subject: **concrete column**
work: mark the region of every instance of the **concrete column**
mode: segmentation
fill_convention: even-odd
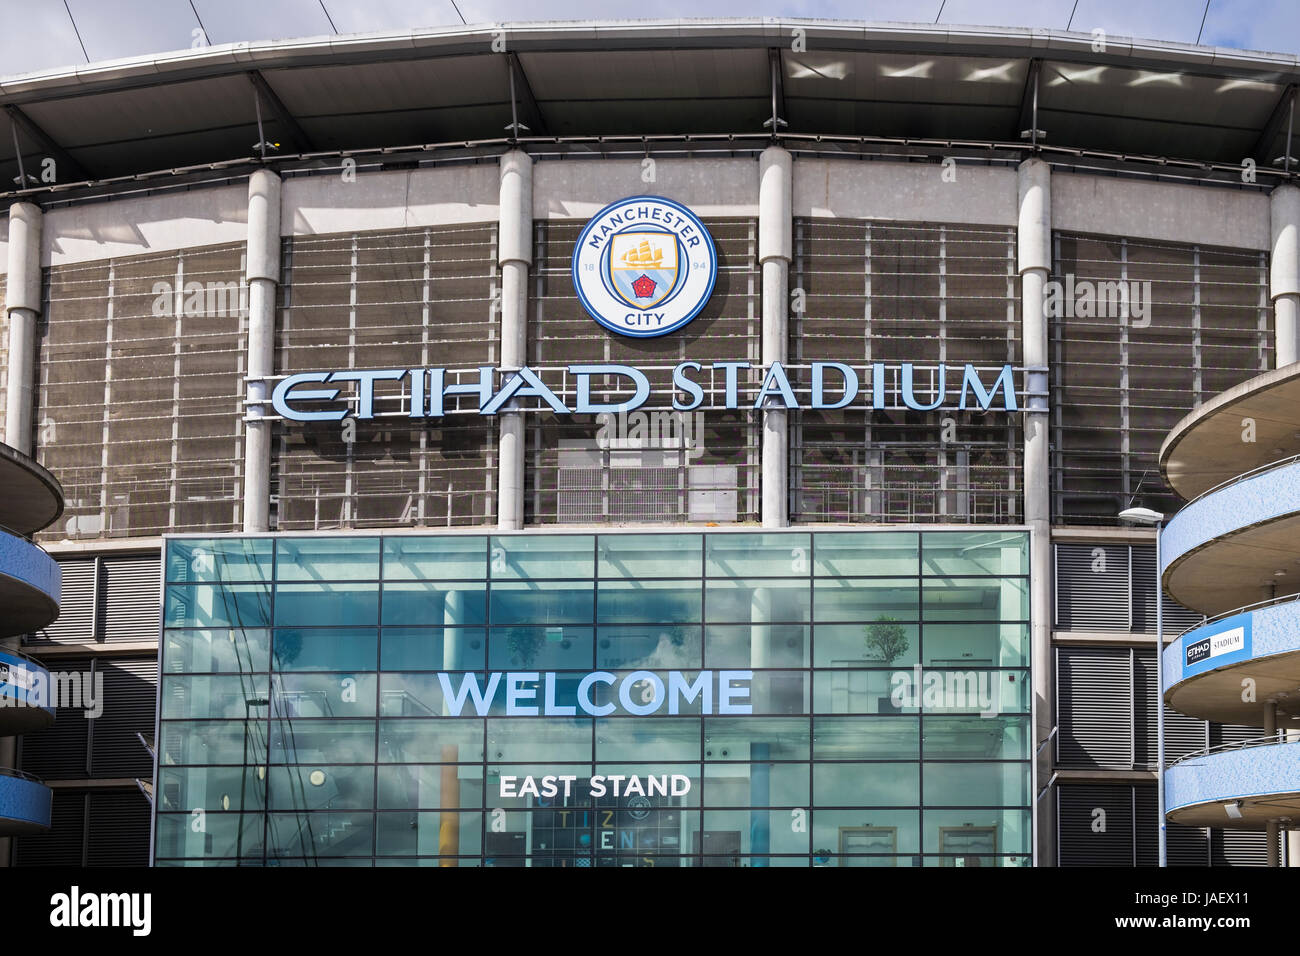
[[[501,156],[500,168],[498,260],[501,268],[501,369],[516,369],[526,364],[527,324],[527,284],[532,252],[532,160],[522,151],[514,150]],[[524,517],[525,447],[524,413],[508,407],[499,414],[498,526],[505,530],[522,529]]]
[[[270,472],[271,466],[271,425],[265,418],[264,402],[270,398],[270,388],[266,378],[274,374],[274,342],[276,289],[280,278],[281,179],[270,170],[258,169],[250,176],[248,188],[248,229],[246,269],[249,288],[248,377],[245,423],[245,455],[243,527],[245,532],[269,531]]]
[[[8,353],[8,378],[4,430],[4,442],[29,457],[33,453],[32,422],[33,396],[36,374],[37,319],[41,311],[41,274],[40,270],[42,214],[38,206],[28,203],[14,203],[9,210],[6,302],[9,330]],[[14,768],[16,764],[16,737],[2,737],[0,741],[0,768]],[[11,840],[0,837],[0,867],[8,866],[11,854]],[[0,646],[19,647],[22,638],[16,637],[0,641]]]
[[[1300,867],[1300,820],[1293,818],[1287,823],[1286,840],[1286,866],[1291,867]],[[1289,730],[1284,733],[1287,741],[1291,743],[1300,743],[1300,730]]]
[[[1275,363],[1278,368],[1294,363],[1299,358],[1297,342],[1297,322],[1300,317],[1300,188],[1287,184],[1276,186],[1270,197],[1272,242],[1270,266],[1270,297],[1273,303],[1275,322]]]
[[[1278,867],[1280,863],[1280,828],[1278,819],[1272,819],[1266,822],[1266,862],[1268,867]],[[1266,736],[1275,736],[1277,732],[1277,704],[1273,701],[1268,701],[1264,704],[1263,727]]]
[[[1043,395],[1025,400],[1023,477],[1025,517],[1030,536],[1031,633],[1034,729],[1032,739],[1035,752],[1042,747],[1035,760],[1035,815],[1039,866],[1056,865],[1054,795],[1045,793],[1039,801],[1038,792],[1052,775],[1052,746],[1041,747],[1051,733],[1054,708],[1050,644],[1052,579],[1048,406],[1046,397],[1048,356],[1048,328],[1043,291],[1051,266],[1051,206],[1049,165],[1032,157],[1019,166],[1018,269],[1021,279],[1023,360],[1026,367],[1043,369],[1028,373],[1029,391]]]
[[[758,255],[762,273],[762,362],[765,368],[776,362],[786,363],[788,359],[788,276],[792,253],[792,157],[785,149],[773,145],[764,150],[759,159],[759,236]],[[762,525],[767,528],[788,526],[788,412],[783,406],[771,407],[776,400],[770,399],[763,413],[762,458]]]
[[[15,203],[10,207],[9,214],[6,307],[9,325],[8,377],[5,422],[5,443],[28,456],[32,454],[32,420],[37,318],[41,311],[41,274],[40,270],[42,214],[38,206],[28,203]]]

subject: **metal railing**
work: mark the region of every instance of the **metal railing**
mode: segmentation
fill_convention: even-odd
[[[1176,635],[1174,639],[1178,640],[1191,632],[1219,622],[1227,618],[1238,614],[1261,609],[1265,607],[1284,604],[1290,602],[1300,601],[1300,592],[1270,598],[1238,607],[1221,613],[1212,617],[1207,617],[1199,622],[1188,627]]]
[[[1188,760],[1209,756],[1214,754],[1266,746],[1292,744],[1300,744],[1300,741],[1292,740],[1276,736],[1264,736],[1223,744],[1186,754],[1167,764],[1166,769]]]
[[[0,653],[8,655],[12,655],[48,673],[48,666],[38,659],[16,648],[2,645],[0,645]]]
[[[1184,510],[1204,498],[1222,489],[1263,473],[1295,463],[1300,461],[1300,455],[1295,455],[1262,465],[1220,483],[1208,489],[1195,497],[1184,506]]]
[[[45,784],[42,779],[26,772],[12,768],[0,767],[0,777],[12,777],[43,785]]]

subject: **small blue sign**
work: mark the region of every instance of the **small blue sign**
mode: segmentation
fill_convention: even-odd
[[[1250,658],[1252,654],[1252,615],[1248,613],[1234,615],[1190,633],[1184,637],[1183,678]]]

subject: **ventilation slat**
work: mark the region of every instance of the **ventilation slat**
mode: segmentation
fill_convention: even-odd
[[[1132,760],[1131,679],[1129,651],[1122,648],[1057,647],[1059,699],[1058,764],[1063,767],[1080,768],[1131,769]]]
[[[1108,545],[1060,544],[1055,546],[1056,600],[1056,628],[1065,631],[1129,631],[1129,555],[1126,546]]]
[[[157,684],[157,664],[153,658],[140,658],[97,663],[97,671],[103,674],[103,691],[105,702],[102,715],[94,721],[91,770],[95,777],[150,777],[152,772],[152,758],[136,736],[137,732],[149,736],[153,735]]]
[[[160,602],[160,555],[154,554],[103,558],[103,616],[102,635],[105,643],[144,641],[156,641],[159,636]]]

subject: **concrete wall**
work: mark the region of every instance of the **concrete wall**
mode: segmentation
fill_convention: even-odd
[[[928,164],[893,163],[846,160],[796,159],[794,165],[794,215],[798,217],[861,218],[1015,226],[1017,221],[1017,172],[1013,169],[986,167],[956,168],[954,182],[944,182],[942,166]]]
[[[996,167],[957,167],[955,182],[945,182],[937,165],[829,159],[796,159],[793,169],[793,215],[1015,226],[1017,202],[1015,170]],[[1264,193],[1056,172],[1053,176],[1052,218],[1054,229],[1134,238],[1266,250],[1271,243],[1269,199]],[[358,174],[355,182],[343,183],[334,175],[285,179],[283,188],[282,235],[312,235],[465,223],[489,223],[498,220],[498,169],[495,163]],[[43,266],[246,241],[247,187],[235,185],[50,209],[44,216]],[[547,160],[535,163],[533,218],[586,219],[612,200],[640,193],[662,195],[688,205],[703,217],[758,216],[758,162],[750,159],[656,159],[651,182],[641,160]],[[6,268],[6,242],[0,229],[0,273]]]
[[[43,216],[42,265],[47,266],[247,241],[247,186],[241,184],[52,209]]]
[[[669,160],[659,159],[654,161],[652,182],[642,178],[650,173],[640,160],[592,161],[543,161],[535,164],[533,189],[533,219],[586,219],[611,202],[624,197],[642,194],[662,196],[690,206],[699,217],[758,217],[758,163],[756,159],[727,159]]]
[[[1052,223],[1055,230],[1262,250],[1268,250],[1271,245],[1270,204],[1268,194],[1223,188],[1202,187],[1077,174],[1054,173],[1052,179]]]
[[[339,175],[289,178],[284,181],[282,195],[281,233],[286,236],[309,235],[498,221],[498,165],[486,164],[357,174],[355,182],[343,181]]]

